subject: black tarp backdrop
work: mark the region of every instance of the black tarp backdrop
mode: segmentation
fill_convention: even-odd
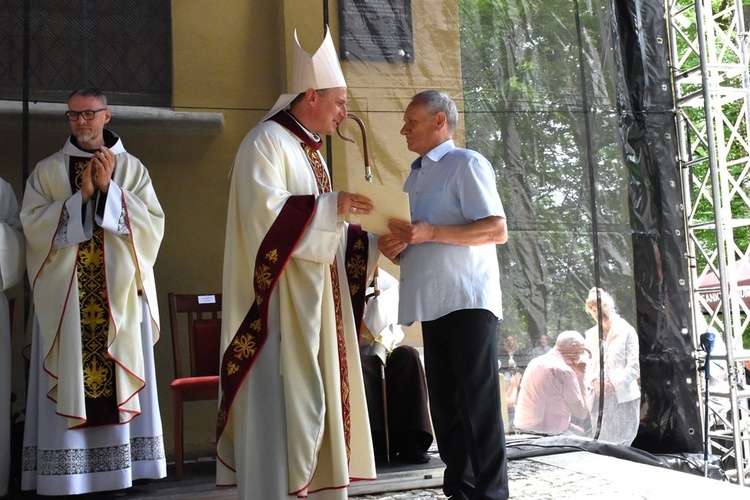
[[[623,56],[620,71],[626,91],[620,127],[628,170],[635,270],[637,325],[641,343],[642,417],[639,433],[633,445],[645,450],[662,453],[700,451],[702,439],[697,387],[695,382],[690,302],[687,272],[685,234],[675,128],[674,99],[670,83],[668,22],[663,1],[616,1],[613,10],[619,51]]]
[[[489,157],[498,172],[498,185],[508,217],[510,240],[497,251],[502,271],[505,316],[501,335],[512,335],[529,349],[540,335],[571,329],[583,332],[594,325],[582,310],[588,291],[594,284],[611,293],[622,316],[636,326],[639,335],[642,398],[640,430],[633,445],[653,453],[700,452],[702,439],[691,331],[685,236],[676,143],[674,104],[670,80],[668,30],[664,4],[657,0],[641,2],[608,0],[585,2],[558,0],[511,2],[460,0],[462,68],[467,145]]]

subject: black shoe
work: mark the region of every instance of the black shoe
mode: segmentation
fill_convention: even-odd
[[[398,454],[399,460],[406,463],[415,464],[425,464],[429,462],[430,458],[428,454],[423,452],[412,452],[406,453],[402,452]]]

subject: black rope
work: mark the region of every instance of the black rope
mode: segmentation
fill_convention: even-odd
[[[591,215],[592,240],[594,263],[594,280],[596,288],[600,288],[601,277],[600,272],[600,261],[598,235],[598,221],[596,197],[596,188],[595,165],[592,155],[590,112],[588,100],[587,80],[585,69],[585,62],[580,15],[579,2],[575,0],[575,16],[578,47],[579,71],[582,90],[582,98],[583,118],[585,130],[586,152],[586,160],[589,170],[590,205]],[[600,433],[603,413],[603,392],[604,374],[603,349],[603,335],[601,297],[597,292],[597,304],[599,344],[599,366],[600,370],[599,383],[599,407],[595,431],[594,439],[598,439]]]

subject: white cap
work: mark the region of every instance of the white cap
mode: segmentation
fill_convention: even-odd
[[[295,47],[293,73],[292,78],[291,93],[283,94],[279,97],[274,105],[261,121],[265,120],[288,106],[300,93],[304,93],[308,89],[317,90],[321,89],[347,87],[346,83],[328,27],[326,27],[326,35],[321,45],[314,54],[310,54],[303,50],[299,43],[296,30],[294,31]]]

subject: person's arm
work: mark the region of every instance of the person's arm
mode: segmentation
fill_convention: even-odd
[[[506,391],[506,399],[508,407],[514,407],[516,404],[518,396],[520,390],[521,374],[517,372],[511,379],[508,389]]]
[[[380,252],[395,264],[400,265],[400,254],[408,245],[390,233],[379,237],[377,241],[378,248]]]
[[[584,401],[581,396],[581,398],[569,404],[569,408],[573,416],[577,418],[581,419],[585,418],[588,414],[588,408]]]
[[[581,419],[588,415],[588,408],[583,395],[584,393],[583,375],[580,365],[571,366],[572,371],[563,376],[567,377],[564,387],[565,397],[568,407],[574,417]]]
[[[616,348],[610,368],[610,379],[605,382],[612,388],[606,392],[616,391],[626,391],[627,387],[640,377],[639,352],[639,344],[637,334],[633,328],[627,325],[627,330],[624,329],[618,333],[618,338],[615,346],[609,348]]]
[[[388,224],[391,235],[405,244],[416,244],[426,242],[433,242],[469,246],[475,246],[489,244],[504,244],[507,240],[507,228],[505,218],[498,216],[490,216],[467,224],[447,226],[433,225],[423,221],[418,221],[410,223],[394,219],[390,220]]]

